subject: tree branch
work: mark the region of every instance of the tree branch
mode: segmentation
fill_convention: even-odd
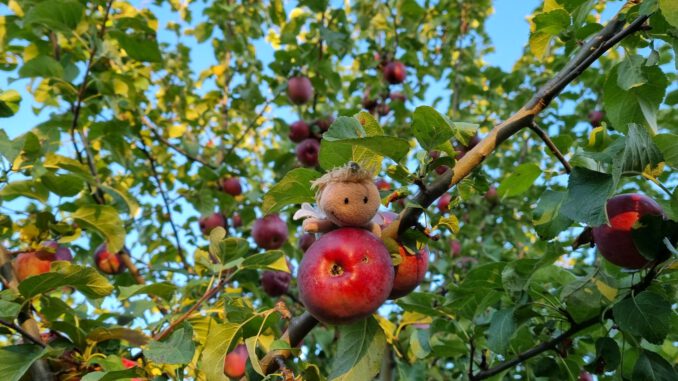
[[[560,162],[561,162],[565,169],[566,173],[570,174],[572,169],[569,163],[564,157],[563,155],[555,145],[548,135],[547,135],[545,131],[540,128],[537,124],[533,122],[529,127],[533,131],[538,135]]]
[[[282,90],[276,93],[268,100],[264,104],[260,111],[243,132],[235,141],[232,145],[226,152],[223,156],[227,157],[233,152],[242,141],[245,137],[257,124],[258,119],[263,115],[267,108],[280,94]]]
[[[0,319],[0,325],[3,325],[15,331],[21,335],[21,336],[35,344],[44,347],[48,346],[40,340],[35,338],[20,326],[12,322],[5,321]]]
[[[166,139],[158,132],[156,128],[146,116],[142,114],[141,119],[142,124],[148,127],[152,134],[161,142],[168,147],[185,157],[189,160],[193,162],[197,162],[208,167],[212,169],[217,169],[217,166],[210,163],[199,157],[194,156],[177,146],[171,143]]]

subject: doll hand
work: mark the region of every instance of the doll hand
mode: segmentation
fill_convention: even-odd
[[[306,232],[313,233],[322,233],[330,231],[336,227],[331,221],[323,219],[312,218],[308,218],[303,221],[302,227]]]

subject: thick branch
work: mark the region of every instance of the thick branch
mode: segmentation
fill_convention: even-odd
[[[570,174],[572,169],[569,163],[550,138],[545,131],[540,128],[536,123],[533,123],[528,127],[537,134],[561,163],[564,167],[566,172]]]

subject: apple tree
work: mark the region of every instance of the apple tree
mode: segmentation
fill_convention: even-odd
[[[491,0],[250,1],[1,0],[0,5],[0,269],[0,377],[6,380],[417,380],[483,379],[678,380],[678,318],[676,306],[678,219],[678,91],[678,3],[673,0],[543,0],[528,17],[530,32],[521,57],[509,72],[484,60],[495,48],[486,27],[494,8]],[[315,203],[312,181],[352,161],[375,177],[383,226],[381,237],[345,228],[314,237],[293,216],[303,203]],[[360,256],[380,270],[356,272],[354,282],[330,295],[317,285],[350,270],[331,265],[300,280],[316,257],[350,248],[386,253],[387,262]],[[374,288],[386,284],[389,300],[376,299]]]

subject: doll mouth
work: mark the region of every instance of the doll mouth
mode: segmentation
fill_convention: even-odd
[[[340,218],[338,217],[334,211],[331,210],[327,212],[330,214],[333,218],[334,216],[334,219],[342,223],[344,223],[344,221]]]

